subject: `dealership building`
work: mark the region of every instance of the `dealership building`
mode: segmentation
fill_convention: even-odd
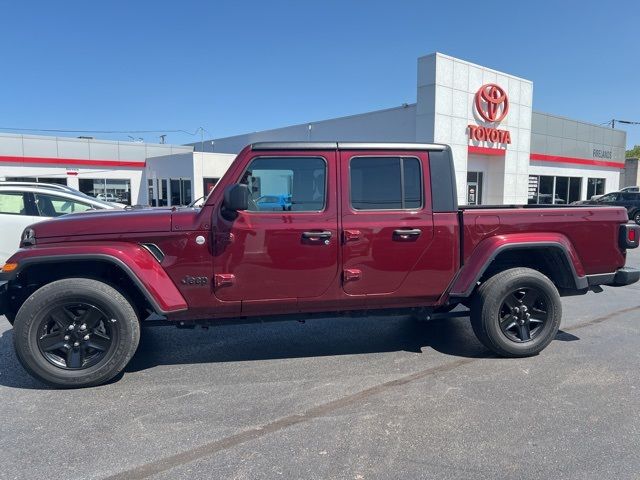
[[[626,132],[556,115],[532,111],[534,88],[532,81],[437,53],[418,58],[417,102],[394,108],[208,141],[204,143],[205,151],[236,153],[246,144],[262,141],[334,141],[437,142],[451,145],[455,164],[459,202],[463,204],[568,203],[619,188],[620,174],[625,165]]]
[[[63,182],[92,195],[110,194],[135,204],[166,205],[186,204],[210,190],[240,150],[249,143],[265,141],[332,141],[433,142],[451,145],[456,170],[459,203],[466,204],[568,203],[618,189],[625,164],[626,132],[552,114],[532,111],[534,86],[532,81],[438,53],[418,58],[417,102],[394,108],[206,141],[184,146],[106,141],[83,138],[62,138],[0,133],[0,179],[33,179]]]
[[[228,154],[195,152],[192,146],[111,141],[85,137],[73,138],[0,133],[0,180],[17,181],[32,181],[65,184],[89,195],[129,204],[163,206],[186,205],[205,194],[225,172],[235,156]]]

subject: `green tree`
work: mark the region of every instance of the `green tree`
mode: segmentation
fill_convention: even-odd
[[[635,145],[631,150],[627,150],[626,153],[626,158],[639,158],[640,156],[640,145]]]

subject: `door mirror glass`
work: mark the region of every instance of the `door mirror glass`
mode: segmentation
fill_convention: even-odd
[[[243,184],[235,184],[225,188],[223,205],[225,209],[235,212],[245,210],[247,210],[249,206],[249,200],[250,194],[248,185]]]

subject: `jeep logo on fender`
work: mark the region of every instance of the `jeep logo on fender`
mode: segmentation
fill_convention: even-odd
[[[208,284],[208,278],[206,277],[198,277],[186,276],[180,281],[184,285],[194,285],[203,286]]]

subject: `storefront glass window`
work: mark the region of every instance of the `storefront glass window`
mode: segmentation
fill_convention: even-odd
[[[203,182],[203,191],[206,197],[210,192],[211,192],[219,180],[219,178],[204,177]]]
[[[539,176],[539,184],[538,201],[533,203],[542,204],[552,204],[553,200],[554,176]]]
[[[556,186],[555,195],[553,203],[556,204],[568,204],[569,188],[569,177],[555,177]]]
[[[579,177],[529,176],[528,204],[568,204],[581,199],[581,187],[582,179]]]
[[[578,201],[582,198],[581,197],[582,178],[576,177],[571,177],[569,185],[569,192],[568,205],[573,202]]]
[[[188,205],[192,202],[191,179],[170,179],[171,205],[174,206],[181,206]]]
[[[148,187],[147,185],[148,191],[148,202],[147,202],[149,206],[157,206],[156,203],[157,203],[155,197],[154,199],[153,179],[148,179]]]
[[[588,178],[587,187],[587,199],[589,199],[595,195],[600,195],[604,194],[605,188],[605,178]]]
[[[88,195],[104,201],[121,203],[131,205],[131,181],[128,179],[93,179],[79,178],[79,190]]]
[[[166,179],[156,179],[157,185],[156,191],[157,197],[157,206],[168,206],[168,183]]]

